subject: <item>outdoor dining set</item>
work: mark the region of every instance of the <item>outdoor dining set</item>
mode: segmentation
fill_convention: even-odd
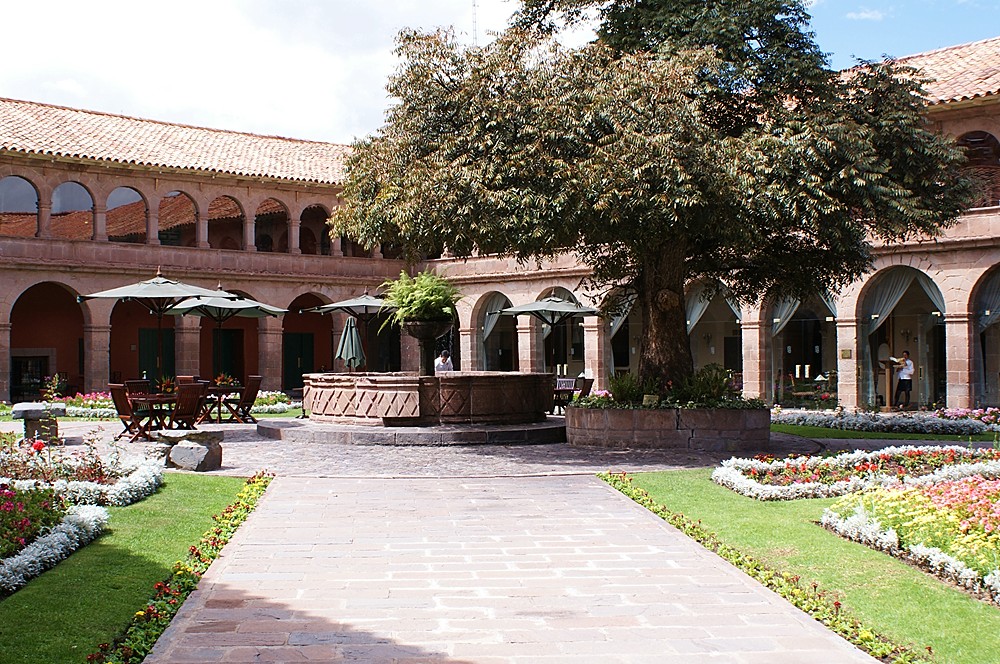
[[[109,384],[109,390],[123,428],[116,440],[128,435],[130,443],[140,439],[152,440],[154,431],[169,429],[195,429],[199,423],[257,423],[251,411],[260,389],[262,377],[253,375],[248,377],[245,385],[227,384],[220,385],[201,380],[194,376],[178,376],[178,383],[172,392],[153,392],[151,382],[147,380],[129,380],[119,384]]]

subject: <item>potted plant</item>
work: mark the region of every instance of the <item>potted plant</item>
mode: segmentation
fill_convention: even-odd
[[[456,315],[455,306],[461,296],[460,291],[447,279],[425,270],[412,278],[403,271],[397,280],[388,280],[382,284],[385,304],[394,307],[386,324],[392,322],[400,325],[407,333],[420,341],[420,375],[433,375],[434,341],[451,329]]]

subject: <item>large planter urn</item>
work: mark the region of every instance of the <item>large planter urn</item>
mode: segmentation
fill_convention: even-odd
[[[451,318],[436,320],[412,320],[403,322],[402,327],[407,334],[417,339],[419,343],[420,365],[420,376],[434,376],[435,341],[449,331],[454,323]]]

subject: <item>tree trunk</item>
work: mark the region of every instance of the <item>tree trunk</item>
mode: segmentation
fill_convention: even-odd
[[[668,247],[659,247],[657,251],[646,254],[639,280],[639,300],[641,304],[644,324],[640,355],[639,372],[641,380],[653,380],[661,392],[670,384],[676,385],[685,380],[693,373],[693,362],[686,325],[686,308],[684,292],[685,276],[685,247],[679,242]]]

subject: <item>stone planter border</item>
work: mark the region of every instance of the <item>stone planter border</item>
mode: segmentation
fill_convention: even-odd
[[[770,411],[765,409],[601,409],[569,406],[566,410],[566,430],[567,442],[572,445],[614,448],[645,448],[686,449],[735,452],[765,448],[770,439]]]

